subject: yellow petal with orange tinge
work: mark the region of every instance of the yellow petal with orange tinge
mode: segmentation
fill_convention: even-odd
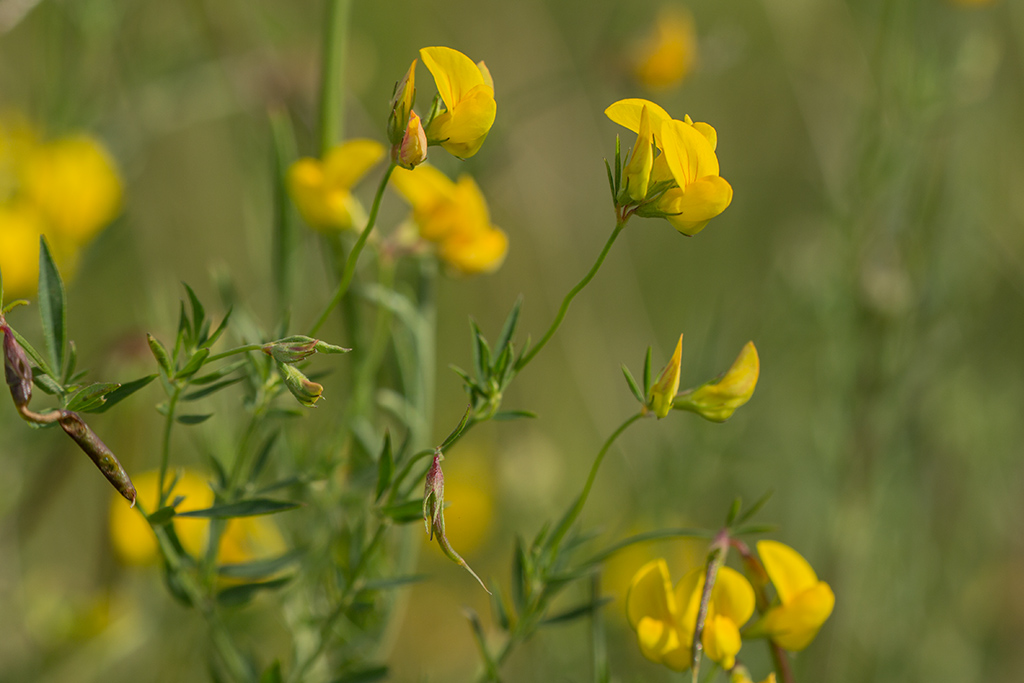
[[[664,559],[659,558],[643,565],[634,576],[627,593],[626,604],[627,619],[632,627],[636,629],[643,617],[651,617],[661,620],[672,620],[676,605],[667,564]]]
[[[773,540],[762,540],[757,543],[757,551],[782,603],[785,604],[791,601],[799,594],[815,586],[818,582],[818,578],[812,567],[803,556],[787,545]]]
[[[628,98],[616,102],[605,109],[604,113],[614,122],[625,127],[635,133],[639,133],[641,113],[644,107],[647,107],[651,122],[652,131],[659,146],[662,126],[672,120],[670,115],[661,107],[655,103],[641,98]]]

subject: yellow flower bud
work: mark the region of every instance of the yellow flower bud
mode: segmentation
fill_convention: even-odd
[[[694,389],[687,390],[678,396],[675,404],[678,408],[697,413],[711,421],[723,422],[731,417],[735,410],[746,403],[754,393],[759,375],[759,358],[753,342],[748,342],[743,348],[731,367],[720,379],[714,380]]]
[[[659,419],[664,418],[671,411],[675,397],[678,391],[680,381],[681,361],[681,347],[683,336],[681,333],[673,354],[668,364],[664,367],[655,383],[651,386],[648,401],[648,406]]]
[[[629,160],[624,169],[622,194],[619,199],[621,203],[630,203],[639,204],[646,198],[654,162],[653,143],[653,138],[648,110],[646,106],[641,109],[638,135]]]
[[[400,167],[411,170],[426,161],[428,144],[426,135],[419,116],[413,111],[409,117],[408,123],[404,136],[399,144],[392,148],[393,159]]]
[[[390,111],[388,123],[388,138],[392,145],[397,145],[401,143],[406,133],[407,124],[412,113],[415,96],[415,69],[418,60],[414,59],[408,71],[400,82],[396,86],[395,92],[390,104]]]

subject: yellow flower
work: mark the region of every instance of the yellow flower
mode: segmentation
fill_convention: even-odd
[[[83,245],[119,213],[122,195],[122,185],[114,164],[106,150],[93,138],[83,135],[76,135],[43,144],[35,148],[26,160],[23,172],[23,190],[27,200],[37,207],[52,234],[51,242],[66,240],[76,245]]]
[[[636,204],[643,202],[647,196],[654,163],[653,138],[648,110],[645,105],[641,111],[638,130],[638,136],[629,159],[623,171],[623,185],[624,201]]]
[[[453,269],[463,274],[474,274],[494,271],[502,264],[508,247],[508,240],[505,233],[491,224],[486,200],[474,180],[468,175],[462,176],[454,183],[442,172],[431,166],[422,165],[413,170],[395,169],[391,179],[394,186],[412,207],[414,220],[418,226],[420,237],[438,245],[438,255]]]
[[[743,665],[736,665],[730,673],[730,683],[753,683],[752,679],[748,670]],[[776,683],[776,676],[774,672],[771,672],[766,678],[761,681],[761,683]]]
[[[757,550],[765,569],[777,592],[780,604],[770,608],[761,621],[758,630],[767,633],[773,641],[786,650],[797,651],[806,648],[833,610],[835,599],[833,591],[827,583],[819,580],[813,569],[801,555],[785,544],[768,539],[757,542]]]
[[[420,50],[421,59],[433,76],[446,111],[436,116],[427,128],[426,134],[431,143],[440,145],[450,153],[459,158],[469,158],[479,150],[495,120],[496,110],[493,81],[484,63],[475,64],[464,54],[447,47],[427,47]]]
[[[691,72],[696,56],[697,42],[692,14],[678,7],[663,7],[659,13],[651,31],[640,44],[636,50],[633,68],[635,78],[650,90],[665,90],[677,86]]]
[[[6,298],[10,299],[33,294],[37,286],[38,272],[39,235],[43,233],[43,222],[37,212],[23,202],[9,205],[0,205],[0,266]]]
[[[654,141],[661,153],[654,161],[651,178],[651,185],[670,179],[672,183],[663,193],[647,198],[651,201],[641,204],[637,212],[641,216],[664,217],[680,232],[687,235],[693,235],[701,231],[710,219],[722,213],[731,202],[733,191],[728,182],[721,178],[718,160],[715,152],[717,145],[717,131],[707,123],[693,122],[687,115],[682,121],[671,119],[664,109],[652,102],[641,99],[625,99],[611,105],[604,111],[610,119],[639,134],[643,109],[647,109]]]
[[[672,408],[673,402],[679,388],[681,364],[681,347],[683,336],[681,333],[671,359],[660,374],[656,382],[651,386],[648,404],[659,419],[668,415]]]
[[[414,59],[409,69],[403,78],[396,86],[394,95],[390,104],[390,111],[388,125],[388,133],[389,141],[394,145],[401,144],[406,132],[408,122],[411,115],[415,97],[415,69],[418,61]]]
[[[666,561],[659,559],[645,564],[633,578],[626,601],[627,619],[637,634],[640,647],[645,657],[676,671],[686,670],[690,664],[691,648],[704,581],[705,568],[699,567],[684,575],[673,591]],[[728,567],[721,567],[713,587],[701,643],[708,657],[726,669],[731,668],[741,647],[739,628],[752,616],[755,601],[753,589],[743,575]]]
[[[753,342],[747,342],[728,371],[719,379],[682,393],[677,398],[675,404],[682,409],[697,413],[710,421],[723,422],[731,417],[735,410],[748,402],[755,390],[759,375],[759,358]]]
[[[289,169],[287,181],[289,193],[303,218],[311,227],[325,232],[360,228],[364,218],[361,206],[350,191],[374,165],[378,163],[385,153],[384,147],[376,141],[367,139],[354,139],[336,146],[327,152],[323,160],[306,157],[298,159]]]
[[[272,557],[283,553],[286,547],[282,536],[274,523],[266,516],[230,519],[221,536],[217,559],[219,564],[234,564]],[[115,552],[127,565],[144,565],[154,563],[159,556],[156,538],[148,523],[139,512],[126,506],[118,495],[112,502],[110,509],[110,536]],[[170,504],[180,495],[184,498],[175,510],[183,512],[208,508],[214,503],[214,495],[206,480],[196,472],[183,471],[167,499]],[[196,558],[204,553],[207,542],[209,525],[209,519],[174,517],[172,523],[176,534],[186,552]],[[157,503],[159,475],[157,471],[148,471],[133,477],[140,505],[149,512],[153,512]]]

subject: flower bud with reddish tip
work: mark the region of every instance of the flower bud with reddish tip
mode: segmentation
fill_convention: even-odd
[[[32,371],[26,353],[14,338],[13,330],[4,323],[1,327],[3,338],[5,377],[11,392],[12,398],[17,408],[21,409],[27,406],[32,396]]]
[[[397,83],[394,95],[390,103],[390,112],[388,122],[388,137],[393,146],[400,145],[407,134],[407,126],[409,122],[415,97],[415,69],[418,60],[414,59],[408,71],[402,79]]]
[[[137,495],[136,490],[129,476],[120,463],[111,451],[81,418],[77,413],[65,410],[60,412],[58,421],[63,430],[69,435],[90,458],[107,479],[124,498],[134,506]]]
[[[314,407],[317,401],[321,398],[323,391],[323,386],[308,379],[300,370],[289,364],[278,361],[277,365],[286,386],[292,394],[303,406]]]
[[[427,153],[428,141],[420,118],[415,112],[411,112],[405,132],[401,142],[392,147],[392,159],[401,167],[410,170],[427,160]]]
[[[352,350],[350,349],[334,345],[303,335],[295,335],[264,344],[261,350],[279,362],[287,364],[299,362],[316,353],[346,353]]]

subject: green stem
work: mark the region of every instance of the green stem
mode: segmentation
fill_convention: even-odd
[[[204,362],[204,364],[208,364],[211,362],[242,353],[246,352],[262,350],[263,345],[259,344],[249,344],[222,352],[208,357]]]
[[[555,333],[562,322],[573,300],[589,283],[597,273],[618,236],[625,226],[629,216],[617,220],[615,227],[594,264],[589,271],[565,297],[553,322],[545,334],[535,346],[519,360],[516,366],[517,371],[523,369],[540,351]]]
[[[322,53],[319,112],[320,146],[321,157],[340,140],[343,127],[344,76],[351,0],[327,0],[327,6]]]
[[[314,325],[310,328],[309,336],[315,336],[330,314],[337,306],[346,292],[354,276],[356,263],[375,224],[384,192],[391,175],[396,166],[392,161],[388,166],[386,171],[380,182],[376,192],[367,223],[353,247],[346,261],[342,277],[332,298],[320,315]]]
[[[168,493],[165,489],[166,477],[169,461],[171,436],[175,418],[176,409],[183,387],[176,383],[169,401],[162,438],[161,456],[158,479],[158,500],[157,509],[164,507]]]
[[[768,642],[775,670],[780,683],[794,683],[794,679],[790,665],[785,652],[780,646],[770,639]]]
[[[605,456],[618,437],[630,426],[638,420],[652,413],[642,411],[633,415],[620,425],[605,442],[595,458],[588,477],[583,489],[573,506],[563,519],[549,541],[549,547],[556,550],[562,539],[582,512],[599,470]]]

